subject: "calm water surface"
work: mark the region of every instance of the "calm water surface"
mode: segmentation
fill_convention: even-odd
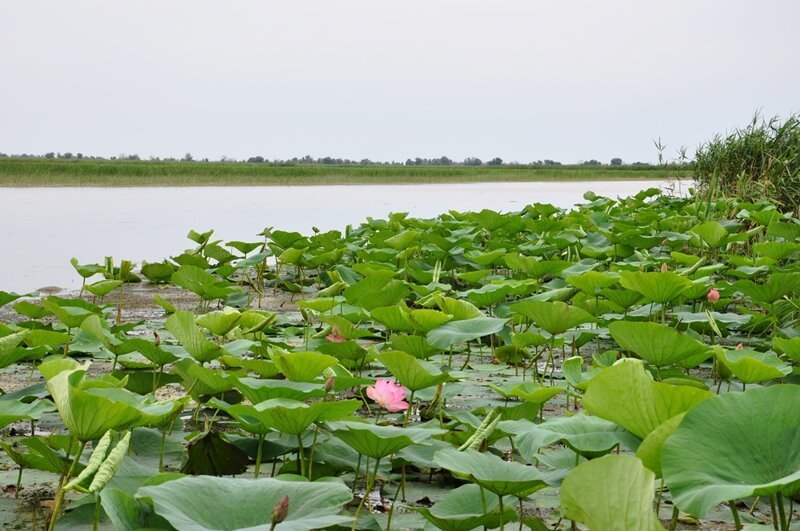
[[[342,229],[348,224],[357,225],[367,217],[383,217],[392,212],[407,212],[416,217],[432,217],[452,209],[463,211],[487,208],[505,212],[521,210],[527,204],[544,201],[567,209],[582,201],[582,195],[587,189],[608,197],[628,196],[650,187],[668,188],[670,183],[658,181],[504,183],[279,187],[78,188],[0,188],[3,207],[0,211],[0,290],[23,292],[49,286],[80,288],[80,278],[68,262],[72,256],[77,257],[80,263],[102,263],[105,255],[120,259],[159,261],[195,245],[185,237],[190,229],[204,231],[214,228],[216,239],[258,241],[256,235],[267,226],[309,234],[313,225],[323,230]]]

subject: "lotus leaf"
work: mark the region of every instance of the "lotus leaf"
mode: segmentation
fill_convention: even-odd
[[[664,444],[662,452],[663,475],[676,503],[682,510],[699,517],[705,514],[721,502],[749,496],[765,496],[783,491],[790,493],[800,488],[800,409],[800,386],[784,384],[716,396],[699,404],[688,411],[680,425]]]
[[[561,507],[565,517],[587,524],[590,529],[609,531],[627,531],[631,530],[654,531],[663,529],[652,508],[654,495],[653,486],[654,474],[643,466],[640,460],[635,457],[623,455],[609,455],[580,465],[571,471],[563,481],[561,489]]]

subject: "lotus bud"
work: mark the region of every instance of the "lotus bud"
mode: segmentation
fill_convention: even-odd
[[[275,505],[272,511],[271,516],[271,522],[273,526],[277,525],[285,520],[288,514],[289,506],[289,499],[288,495],[284,495]]]
[[[707,297],[708,301],[714,304],[718,302],[720,298],[720,296],[719,292],[715,289],[712,289],[708,292]]]
[[[744,348],[743,343],[741,342],[737,344],[736,349],[737,350],[743,350]]]
[[[670,243],[668,239],[665,238],[662,242],[662,246],[669,246]]]
[[[335,378],[334,376],[330,376],[326,381],[325,386],[325,391],[326,393],[330,393],[333,391],[335,382]]]
[[[661,272],[666,272],[668,271],[668,267],[667,263],[662,263],[661,268]]]
[[[157,331],[153,330],[154,339],[154,343],[156,347],[159,347],[161,342],[160,336]]]

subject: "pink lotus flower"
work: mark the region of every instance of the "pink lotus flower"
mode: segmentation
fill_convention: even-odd
[[[661,272],[666,272],[668,271],[668,267],[667,263],[662,263],[661,268]]]
[[[715,289],[712,289],[708,292],[707,297],[708,301],[712,303],[713,304],[717,303],[720,298],[720,296],[719,292]]]
[[[366,393],[368,397],[390,412],[394,413],[408,409],[409,405],[405,400],[405,388],[392,381],[385,379],[377,379],[375,386],[367,386]]]
[[[741,342],[737,344],[736,349],[737,350],[743,350],[744,348],[744,346],[742,342]]]
[[[340,331],[337,325],[334,325],[332,328],[331,333],[326,336],[326,339],[332,342],[344,342],[348,340],[340,334]]]

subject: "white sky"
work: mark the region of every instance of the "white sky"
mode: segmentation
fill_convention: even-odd
[[[80,152],[107,156],[136,153],[142,156],[249,157],[288,158],[305,155],[380,160],[448,156],[457,161],[469,156],[525,162],[547,158],[565,162],[621,156],[625,161],[654,161],[657,155],[652,140],[661,136],[671,158],[680,144],[689,146],[747,121],[756,109],[783,116],[800,109],[800,1],[674,0],[663,2],[636,0],[440,0],[381,1],[377,0],[205,1],[198,0],[76,1],[1,0],[0,5],[0,153]]]

